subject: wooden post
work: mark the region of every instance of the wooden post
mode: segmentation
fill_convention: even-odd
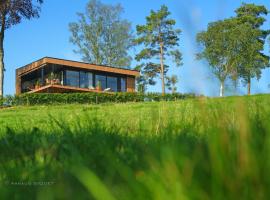
[[[19,72],[20,71],[16,70],[16,95],[20,95],[22,91],[21,84],[21,76],[19,76]]]
[[[44,86],[45,85],[44,74],[44,65],[41,69],[41,86]]]

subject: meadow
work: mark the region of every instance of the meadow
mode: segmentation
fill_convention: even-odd
[[[21,106],[0,110],[0,199],[124,199],[153,199],[157,200],[174,199],[270,199],[270,102],[270,95],[258,95],[247,97],[208,98],[189,99],[172,102],[147,102],[118,104],[82,105]]]

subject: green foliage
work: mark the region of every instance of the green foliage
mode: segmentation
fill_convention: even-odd
[[[2,106],[5,100],[1,95],[0,98],[0,106]]]
[[[15,97],[15,105],[38,105],[43,104],[47,105],[52,104],[72,104],[76,103],[85,104],[106,103],[113,102],[117,103],[118,102],[141,101],[141,96],[136,94],[128,93],[124,93],[120,94],[120,93],[115,94],[103,93],[74,93],[70,94],[32,94],[28,95],[28,94]]]
[[[213,72],[220,81],[221,83],[221,89],[224,89],[224,83],[227,78],[231,78],[235,83],[240,77],[246,85],[248,82],[248,93],[250,93],[250,88],[251,78],[257,77],[259,80],[262,69],[269,66],[269,56],[267,56],[263,53],[265,41],[268,34],[270,33],[269,30],[262,30],[260,28],[266,20],[263,16],[268,14],[267,9],[263,6],[259,6],[252,4],[244,4],[234,12],[236,12],[237,16],[232,18],[210,23],[207,30],[202,32],[197,35],[197,42],[203,46],[203,50],[198,56],[199,59],[206,59],[209,63]],[[225,93],[221,90],[221,94]]]
[[[238,20],[242,23],[248,23],[252,25],[252,27],[256,28],[260,28],[264,23],[266,20],[267,19],[261,16],[263,15],[267,15],[269,12],[265,6],[261,5],[251,4],[244,3],[234,12],[237,14]]]
[[[179,45],[179,35],[182,31],[178,29],[174,29],[175,24],[176,24],[175,20],[168,18],[171,13],[169,12],[167,6],[163,5],[160,10],[156,11],[156,12],[152,10],[149,16],[146,17],[146,25],[137,25],[137,36],[138,36],[135,40],[135,44],[140,45],[144,45],[143,49],[136,55],[136,59],[138,62],[144,60],[148,61],[140,64],[142,75],[149,85],[156,85],[156,78],[161,78],[162,82],[162,93],[165,94],[165,89],[164,80],[167,73],[170,67],[169,65],[165,63],[165,60],[171,57],[177,67],[182,65],[182,55],[177,48]]]
[[[237,16],[232,18],[227,19],[209,24],[207,31],[200,32],[197,36],[197,42],[203,46],[202,52],[198,54],[198,59],[206,59],[210,65],[213,72],[220,81],[221,83],[221,89],[224,89],[224,83],[227,78],[232,78],[235,82],[240,77],[247,83],[250,85],[251,78],[255,77],[260,78],[261,70],[269,65],[269,57],[262,53],[267,35],[269,34],[269,31],[261,30],[260,28],[266,19],[260,15],[266,15],[268,12],[264,6],[257,6],[253,4],[243,4],[236,12]],[[225,93],[221,90],[221,94]]]
[[[270,114],[269,95],[249,97],[233,97],[221,99],[197,99],[187,101],[105,105],[73,105],[20,107],[0,111],[0,199],[6,199],[156,199],[228,199],[269,199],[270,195],[269,189],[270,185],[269,136],[270,127],[269,122]],[[34,186],[35,182],[51,182],[52,185]]]
[[[179,82],[177,81],[179,81],[177,76],[175,75],[170,76],[172,77],[167,76],[166,78],[167,82],[166,80],[166,86],[168,89],[169,90],[173,92],[171,93],[175,93],[177,90],[176,84]]]
[[[226,20],[214,22],[209,24],[207,30],[197,34],[197,42],[202,45],[203,49],[201,53],[198,54],[198,59],[206,59],[210,65],[213,72],[216,77],[217,77],[221,84],[221,89],[225,90],[224,89],[224,83],[228,76],[234,72],[237,65],[235,64],[239,55],[239,49],[238,38],[234,37],[239,33],[239,29],[235,20],[231,19]],[[223,96],[224,91],[220,90],[221,96]],[[242,46],[240,46],[240,49],[242,49]]]
[[[137,70],[141,72],[140,75],[141,76],[136,77],[136,83],[137,91],[144,94],[145,92],[146,94],[148,82],[149,81],[146,75],[144,73],[143,75],[142,68],[143,70],[143,65],[137,65],[135,68],[135,70]]]
[[[236,19],[239,24],[247,24],[251,26],[253,30],[251,31],[255,34],[245,34],[249,36],[246,46],[246,51],[244,51],[242,64],[240,65],[238,70],[239,76],[243,79],[245,84],[250,83],[252,78],[257,77],[255,78],[260,79],[261,74],[261,70],[269,66],[270,57],[263,53],[265,41],[270,32],[270,30],[263,30],[262,27],[266,20],[265,16],[270,12],[264,6],[260,6],[253,4],[244,4],[235,11],[237,15]]]
[[[6,29],[21,22],[22,19],[29,19],[37,17],[39,17],[40,8],[40,4],[42,4],[44,0],[16,0],[10,1],[6,0],[2,0],[0,6],[0,15],[4,17],[4,21],[2,20],[1,19],[0,26],[0,27],[5,26],[4,28]]]
[[[195,98],[195,94],[183,94],[177,93],[171,94],[167,94],[164,96],[159,93],[149,93],[145,94],[139,93],[80,93],[58,94],[48,94],[42,93],[44,94],[25,94],[17,96],[8,96],[1,101],[4,102],[8,105],[42,105],[65,104],[89,104],[112,103],[121,103],[132,102],[155,101],[172,101],[185,99],[190,98]]]
[[[121,18],[122,12],[123,14],[123,9],[120,4],[115,5],[110,5],[104,4],[98,0],[90,0],[87,5],[85,13],[79,13],[79,22],[74,23],[70,23],[69,28],[72,34],[70,41],[79,48],[74,52],[81,54],[84,61],[96,64],[102,65],[106,65],[125,68],[129,67],[131,62],[131,58],[128,54],[128,51],[131,47],[133,38],[131,28],[131,23]]]

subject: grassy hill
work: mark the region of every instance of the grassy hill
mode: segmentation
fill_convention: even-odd
[[[165,102],[93,105],[67,105],[18,107],[0,110],[0,199],[26,198],[35,199],[92,199],[222,199],[270,199],[270,122],[270,95],[260,95],[249,97],[231,97],[219,99],[197,99],[172,102]]]

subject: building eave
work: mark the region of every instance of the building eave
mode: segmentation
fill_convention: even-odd
[[[102,65],[97,65],[83,62],[67,60],[63,59],[49,57],[45,57],[36,61],[24,66],[17,69],[16,70],[16,75],[18,76],[22,76],[38,69],[45,65],[49,64],[53,64],[66,66],[74,68],[90,70],[105,72],[120,74],[130,76],[135,76],[135,77],[139,76],[140,72],[136,70],[125,69],[108,66]]]

